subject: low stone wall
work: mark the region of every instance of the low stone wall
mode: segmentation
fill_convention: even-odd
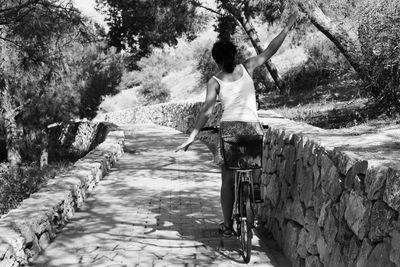
[[[262,179],[265,202],[259,211],[259,215],[294,266],[400,266],[400,236],[398,219],[400,204],[400,191],[399,158],[392,153],[398,154],[399,144],[395,142],[400,130],[398,126],[373,133],[353,133],[336,130],[326,130],[280,118],[267,118],[262,121],[270,127],[265,133],[264,156],[264,171]],[[381,152],[389,145],[390,149],[385,153]]]
[[[259,115],[263,124],[269,128],[265,133],[262,180],[262,190],[265,202],[256,210],[262,226],[269,230],[294,266],[400,266],[400,225],[399,221],[400,201],[400,143],[396,140],[400,133],[399,127],[390,127],[377,131],[366,130],[354,133],[343,130],[326,130],[285,119],[274,113],[260,110]],[[154,123],[171,127],[189,133],[201,104],[164,104],[110,114],[102,115],[102,119],[117,123]],[[204,133],[200,137],[216,152],[217,135]],[[221,107],[217,106],[208,125],[217,126]]]
[[[111,122],[117,124],[128,124],[132,123],[139,124],[147,124],[152,123],[173,128],[186,133],[193,129],[197,114],[199,113],[202,103],[197,102],[195,103],[184,103],[164,104],[160,104],[142,107],[138,107],[111,113],[101,114],[94,119],[94,121],[102,121]],[[219,122],[222,108],[220,104],[217,104],[206,126],[212,126],[219,125]]]
[[[111,131],[107,136],[105,141],[99,145],[84,157],[76,162],[71,170],[64,174],[57,176],[53,179],[48,181],[48,185],[22,202],[18,208],[11,211],[0,219],[0,266],[7,267],[24,265],[28,264],[30,258],[36,255],[47,246],[49,242],[53,239],[59,230],[82,204],[87,195],[107,172],[123,153],[124,135],[122,131]]]
[[[76,122],[71,122],[67,124],[61,124],[50,127],[48,131],[49,141],[48,148],[50,160],[67,159],[74,161],[84,156],[96,146],[104,141],[107,133],[114,127],[108,123],[101,122],[81,121]]]

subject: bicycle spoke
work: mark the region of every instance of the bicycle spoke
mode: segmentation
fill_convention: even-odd
[[[248,183],[242,183],[240,190],[239,208],[240,222],[240,238],[242,250],[242,255],[245,262],[247,263],[250,261],[251,253],[252,225],[251,218],[252,216],[249,191],[250,189]]]

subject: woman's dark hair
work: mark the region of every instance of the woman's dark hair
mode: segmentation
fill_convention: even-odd
[[[223,69],[229,73],[232,73],[236,65],[235,62],[235,57],[237,52],[237,48],[236,47],[232,42],[228,41],[219,40],[213,45],[212,52],[212,56],[215,61],[223,66]]]

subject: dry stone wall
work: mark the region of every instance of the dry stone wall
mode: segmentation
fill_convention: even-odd
[[[265,132],[262,179],[262,191],[265,202],[256,210],[262,226],[269,230],[293,265],[310,267],[325,266],[400,266],[400,224],[399,220],[400,202],[400,145],[396,139],[400,134],[399,126],[374,133],[352,133],[336,130],[325,130],[302,123],[287,120],[271,112],[261,111],[259,115],[263,124],[269,128]],[[154,123],[172,127],[184,132],[189,132],[200,109],[201,104],[165,104],[122,111],[117,113],[102,115],[101,120],[108,120],[115,123]],[[202,139],[216,152],[218,137],[214,134],[203,133]],[[217,126],[221,107],[217,106],[208,125]]]
[[[71,170],[64,174],[57,176],[53,179],[48,181],[48,185],[22,202],[18,208],[11,211],[7,214],[0,218],[0,266],[5,267],[24,266],[29,263],[29,259],[36,255],[47,246],[57,233],[81,205],[88,194],[123,153],[124,135],[122,131],[111,131],[107,136],[104,142],[99,145],[84,157],[76,162]]]

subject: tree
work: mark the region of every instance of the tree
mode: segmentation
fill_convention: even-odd
[[[85,74],[83,78],[84,84],[81,89],[80,94],[80,104],[79,111],[80,117],[91,118],[95,117],[98,107],[102,101],[102,97],[106,95],[113,95],[119,92],[117,88],[121,81],[124,68],[123,65],[123,57],[121,54],[117,53],[115,48],[107,48],[104,42],[100,42],[98,43],[94,43],[86,47],[82,63],[82,72]]]
[[[1,79],[0,84],[1,110],[5,122],[8,157],[11,166],[16,166],[22,161],[18,149],[19,142],[20,144],[17,122],[23,120],[29,125],[44,129],[48,118],[55,114],[59,116],[62,110],[67,114],[74,111],[70,109],[74,97],[73,93],[57,98],[47,89],[52,88],[60,88],[68,74],[68,65],[65,61],[63,51],[75,40],[82,35],[82,20],[79,12],[73,8],[71,2],[61,2],[53,0],[22,0],[18,1],[1,1],[0,22],[3,26],[0,33],[0,50],[2,57],[0,64],[0,71]],[[45,98],[57,103],[49,106],[42,104]],[[53,92],[63,95],[68,90],[62,90]],[[52,107],[55,112],[49,113],[48,107]],[[44,109],[39,112],[31,112],[35,109]]]
[[[373,99],[391,114],[400,112],[400,105],[399,101],[400,93],[400,72],[399,68],[400,62],[400,55],[398,47],[400,23],[400,2],[392,0],[385,0],[377,2],[363,1],[351,1],[337,5],[334,10],[336,17],[343,15],[343,8],[347,16],[352,18],[352,27],[358,29],[353,38],[343,22],[328,15],[319,7],[317,2],[309,0],[305,1],[296,0],[297,4],[300,8],[308,17],[313,25],[327,37],[338,49],[344,56],[365,84],[365,86],[372,95]]]
[[[144,56],[148,55],[152,47],[160,47],[165,44],[173,45],[177,44],[177,38],[186,33],[189,37],[194,35],[194,29],[199,21],[196,20],[196,15],[194,7],[188,1],[172,0],[161,0],[157,1],[149,0],[138,1],[102,0],[96,0],[98,8],[104,12],[107,16],[107,23],[110,28],[108,36],[110,46],[116,47],[118,51],[125,50],[134,55],[134,59],[137,60]]]

